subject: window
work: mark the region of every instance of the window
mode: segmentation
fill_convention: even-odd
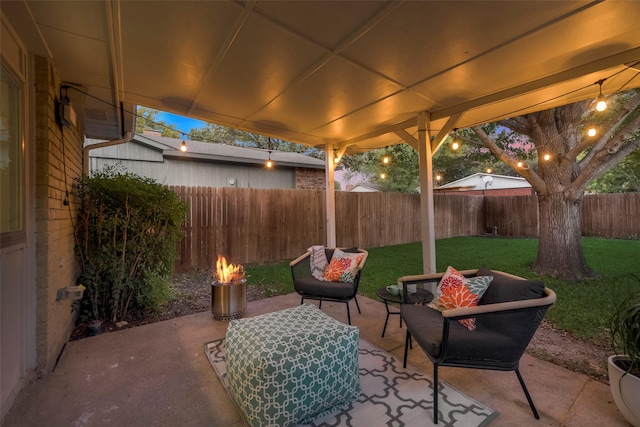
[[[25,206],[24,193],[24,157],[22,87],[2,65],[0,72],[0,122],[0,247],[6,247],[24,241]]]

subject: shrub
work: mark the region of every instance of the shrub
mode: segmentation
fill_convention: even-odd
[[[80,207],[76,229],[77,237],[76,247],[82,266],[78,282],[86,287],[85,296],[81,304],[81,319],[111,321],[124,318],[128,313],[156,308],[170,297],[170,285],[168,279],[172,274],[174,262],[177,256],[176,243],[181,236],[180,227],[186,212],[186,206],[174,192],[152,180],[129,173],[120,173],[117,168],[110,167],[96,173],[92,177],[84,176],[77,179],[75,189],[80,201]]]

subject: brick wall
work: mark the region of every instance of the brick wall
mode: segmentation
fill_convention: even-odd
[[[73,226],[77,213],[77,205],[74,200],[72,189],[74,181],[82,172],[82,156],[83,132],[80,124],[75,128],[61,128],[56,117],[56,103],[59,99],[60,82],[50,61],[42,57],[35,57],[35,116],[36,120],[35,137],[35,203],[36,231],[36,368],[38,376],[51,371],[63,346],[67,342],[75,323],[70,300],[56,301],[56,292],[58,288],[74,285],[78,272],[74,250]],[[69,205],[64,205],[68,190]]]
[[[295,173],[296,185],[296,189],[314,189],[325,190],[325,173],[324,169],[296,168]]]

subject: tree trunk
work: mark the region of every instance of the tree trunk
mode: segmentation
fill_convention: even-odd
[[[539,244],[537,258],[531,268],[538,273],[566,280],[577,280],[586,277],[592,277],[594,274],[587,264],[583,254],[581,229],[582,219],[582,206],[583,196],[572,199],[560,192],[548,195],[538,195],[539,223]]]

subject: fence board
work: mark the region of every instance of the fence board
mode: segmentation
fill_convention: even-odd
[[[183,227],[184,237],[176,246],[180,258],[175,262],[175,271],[185,271],[194,268],[206,269],[214,267],[217,255],[224,255],[230,262],[246,264],[259,264],[294,258],[314,244],[326,244],[325,192],[320,190],[258,189],[238,188],[170,187],[190,208]],[[379,247],[421,241],[420,195],[393,193],[358,193],[336,192],[336,237],[338,246]],[[521,237],[538,237],[538,213],[536,196],[472,196],[452,194],[435,194],[434,199],[435,231],[437,239],[459,236],[482,235],[496,226],[500,236]],[[588,236],[615,238],[640,238],[640,192],[616,195],[585,195],[583,210],[583,235]]]

